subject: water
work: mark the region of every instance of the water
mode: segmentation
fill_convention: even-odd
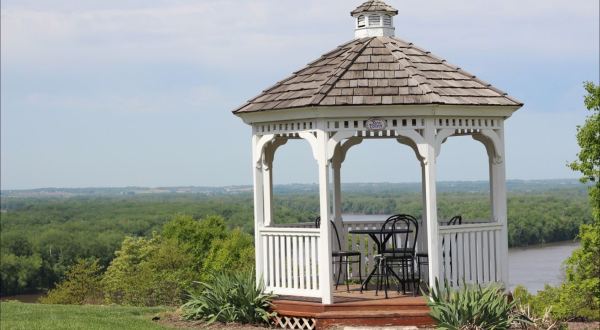
[[[564,272],[562,268],[562,264],[572,253],[575,249],[579,247],[579,243],[568,241],[534,246],[523,248],[513,248],[509,249],[509,276],[510,288],[512,289],[518,284],[524,285],[529,291],[533,293],[543,289],[545,284],[549,284],[555,286],[561,283],[564,279]]]

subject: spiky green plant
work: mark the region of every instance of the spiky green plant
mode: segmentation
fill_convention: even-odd
[[[514,314],[516,302],[509,302],[501,287],[495,285],[491,285],[483,287],[479,285],[467,285],[463,280],[463,285],[458,289],[454,289],[446,282],[441,289],[439,283],[436,279],[434,288],[429,289],[428,304],[431,309],[430,315],[437,323],[437,329],[458,330],[504,330],[509,328],[513,322],[526,323],[530,321],[520,314]]]
[[[234,273],[213,274],[208,282],[196,282],[199,287],[189,293],[189,299],[182,307],[182,316],[189,320],[202,320],[210,324],[216,321],[226,323],[232,322],[257,324],[261,323],[268,324],[270,320],[275,314],[270,312],[271,302],[274,295],[264,292],[264,286],[256,284],[253,270]]]

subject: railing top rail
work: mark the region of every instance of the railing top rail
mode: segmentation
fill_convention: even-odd
[[[303,227],[301,228],[310,227],[314,227],[315,225],[314,221],[312,222],[307,222],[287,223],[283,223],[271,224],[270,228],[271,227],[276,228],[294,228]]]
[[[262,235],[283,235],[287,234],[296,235],[319,236],[321,230],[317,228],[306,228],[274,227],[264,227],[259,229],[259,233]]]
[[[454,233],[465,232],[475,232],[481,230],[498,230],[502,229],[502,224],[495,222],[489,222],[487,223],[476,223],[448,226],[439,227],[440,234]]]

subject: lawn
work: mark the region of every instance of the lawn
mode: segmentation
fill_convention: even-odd
[[[92,330],[101,329],[113,330],[118,329],[166,329],[165,327],[152,321],[152,317],[158,313],[166,311],[166,309],[158,307],[148,308],[116,306],[79,305],[56,305],[30,304],[18,302],[1,302],[0,307],[0,326],[1,330],[16,329],[88,329]]]

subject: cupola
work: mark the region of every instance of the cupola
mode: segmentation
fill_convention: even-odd
[[[369,0],[361,5],[351,12],[351,16],[355,18],[355,38],[360,38],[382,36],[394,36],[394,31],[393,16],[397,15],[399,11],[380,0]]]

